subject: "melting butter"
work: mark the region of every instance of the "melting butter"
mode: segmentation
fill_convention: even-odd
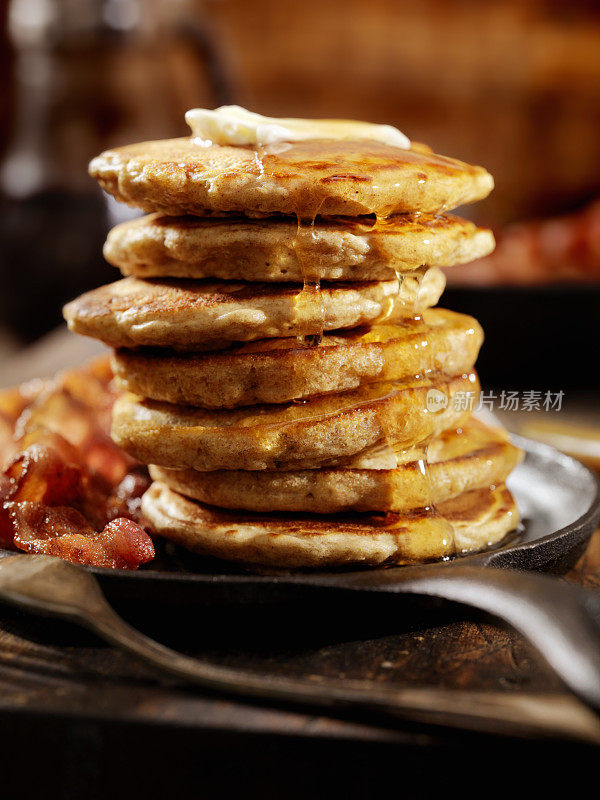
[[[247,110],[240,106],[233,105],[220,107],[214,110],[196,108],[188,111],[184,117],[195,138],[220,145],[236,145],[259,146],[312,139],[369,139],[402,149],[410,149],[410,141],[402,132],[390,125],[376,124],[350,120],[277,118],[267,117]]]

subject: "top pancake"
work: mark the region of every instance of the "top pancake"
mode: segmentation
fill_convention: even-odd
[[[336,215],[351,216],[374,214],[380,217],[409,212],[439,213],[486,197],[493,188],[493,179],[486,169],[434,154],[418,144],[404,150],[370,140],[355,141],[320,139],[255,148],[200,144],[191,137],[140,143],[106,151],[91,161],[90,173],[104,189],[118,200],[143,209],[172,215],[218,213],[240,213],[248,215],[294,214],[302,218]]]
[[[298,227],[296,218],[280,216],[257,219],[245,217],[204,218],[195,216],[175,217],[154,214],[122,223],[111,230],[104,247],[105,258],[125,275],[140,277],[212,278],[273,282],[302,282],[309,271],[323,280],[393,280],[398,272],[410,271],[422,265],[446,267],[471,261],[489,254],[495,248],[492,231],[479,228],[470,222],[451,215],[404,214],[375,222],[369,218],[318,218],[312,227]]]

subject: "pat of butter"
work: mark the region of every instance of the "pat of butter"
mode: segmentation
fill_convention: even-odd
[[[239,106],[222,106],[214,110],[192,109],[186,113],[185,118],[192,131],[193,137],[219,145],[237,145],[256,146],[313,139],[336,139],[340,140],[369,139],[402,149],[410,149],[410,140],[399,130],[389,125],[375,124],[349,120],[317,120],[267,117],[249,111]]]

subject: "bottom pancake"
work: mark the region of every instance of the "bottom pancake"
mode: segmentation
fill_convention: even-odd
[[[492,428],[472,417],[459,428],[445,431],[433,439],[428,449],[428,470],[424,470],[418,448],[403,455],[403,462],[394,469],[360,469],[328,468],[313,470],[271,471],[220,470],[209,472],[173,469],[151,466],[150,472],[153,479],[164,483],[176,492],[198,501],[223,508],[262,512],[268,511],[305,512],[324,514],[351,511],[404,511],[448,500],[466,491],[503,483],[511,471],[522,459],[522,451],[510,443],[508,435],[502,428]]]
[[[204,505],[181,496],[160,482],[154,482],[142,499],[142,511],[156,533],[177,544],[199,554],[257,566],[276,568],[298,568],[333,567],[358,564],[367,566],[422,563],[488,547],[498,542],[518,525],[519,517],[513,498],[505,485],[470,491],[438,506],[439,517],[419,510],[402,514],[353,514],[326,518],[308,515],[261,514],[227,511]]]

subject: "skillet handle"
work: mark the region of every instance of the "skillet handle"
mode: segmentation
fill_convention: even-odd
[[[344,576],[342,583],[346,588],[379,592],[406,593],[437,597],[464,604],[487,612],[510,624],[534,645],[558,675],[571,690],[596,710],[600,712],[600,596],[559,579],[532,573],[488,567],[453,566],[403,568]]]

